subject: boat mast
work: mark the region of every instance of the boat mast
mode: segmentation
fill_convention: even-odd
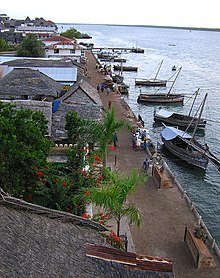
[[[189,115],[190,117],[194,104],[199,92],[200,88],[197,88],[199,89],[195,92],[195,96],[191,107],[189,113]]]
[[[202,103],[202,105],[198,119],[196,123],[196,124],[192,137],[192,139],[194,139],[198,125],[200,121],[201,117],[203,111],[207,96],[207,92]]]
[[[154,82],[156,80],[159,73],[161,67],[163,63],[163,59],[159,65],[159,67],[157,71],[156,75],[154,79]]]
[[[168,95],[169,95],[175,83],[175,81],[176,81],[179,74],[182,68],[183,67],[180,67],[173,82],[167,94]]]

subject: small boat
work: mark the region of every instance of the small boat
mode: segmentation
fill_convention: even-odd
[[[198,119],[198,117],[190,115],[199,91],[199,88],[195,93],[195,97],[188,115],[177,113],[161,108],[160,107],[157,111],[155,108],[154,113],[154,121],[166,124],[166,125],[177,126],[184,129],[189,128],[194,129],[197,125],[197,130],[204,131],[206,126],[206,120],[202,119],[203,118]]]
[[[175,64],[172,68],[172,71],[176,71],[176,67]]]
[[[158,111],[154,110],[154,119],[155,121],[164,123],[168,125],[182,127],[180,128],[185,128],[189,127],[191,128],[195,128],[196,124],[197,124],[198,118],[190,116],[172,112],[162,108],[161,107]],[[202,119],[201,118],[199,122],[197,128],[200,130],[204,130],[206,126],[206,120]]]
[[[205,146],[203,146],[190,135],[184,131],[181,130],[177,128],[171,126],[167,126],[162,130],[161,134],[161,138],[164,145],[166,149],[170,151],[172,154],[191,165],[193,165],[203,169],[207,169],[206,168],[208,164],[209,160],[204,154],[206,150]]]
[[[177,94],[171,93],[172,90],[175,82],[181,70],[181,67],[176,74],[176,76],[168,92],[166,93],[140,93],[137,99],[137,102],[140,103],[149,103],[154,104],[152,103],[159,104],[183,104],[184,99],[184,95],[182,94]]]
[[[131,52],[136,53],[144,53],[144,49],[138,48],[133,48],[132,47]]]
[[[154,93],[150,94],[149,92],[148,94],[142,93],[144,94],[139,94],[138,99],[137,97],[137,102],[140,103],[149,103],[154,104],[152,103],[159,104],[170,104],[174,103],[179,104],[183,104],[184,99],[184,95],[180,94],[162,94]]]
[[[158,67],[158,69],[154,78],[146,79],[135,79],[135,85],[153,86],[164,87],[166,86],[167,80],[163,80],[157,79],[157,77],[158,75],[163,62],[163,60],[162,60]]]
[[[138,67],[130,66],[124,66],[118,65],[114,65],[113,68],[115,71],[137,71],[138,69]]]
[[[112,62],[126,62],[127,60],[125,58],[115,57],[112,59]]]

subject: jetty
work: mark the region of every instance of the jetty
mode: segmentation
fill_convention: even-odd
[[[94,52],[99,52],[103,50],[106,50],[114,52],[122,51],[123,52],[129,52],[140,53],[144,53],[144,49],[135,47],[130,48],[124,47],[93,47],[92,50]]]
[[[156,167],[150,167],[147,182],[144,186],[138,186],[137,190],[128,198],[127,202],[137,205],[141,212],[143,222],[141,227],[138,228],[124,218],[122,228],[122,234],[125,233],[128,239],[128,251],[135,252],[148,255],[168,258],[174,262],[174,277],[183,278],[216,278],[220,277],[220,254],[219,249],[207,228],[207,234],[206,245],[194,237],[194,229],[205,225],[201,217],[198,213],[195,205],[189,198],[173,174],[164,161],[163,166],[163,171]],[[133,169],[141,170],[144,159],[151,157],[151,152],[141,150],[135,151],[132,148],[132,133],[126,129],[118,131],[118,148],[112,151],[108,154],[107,163],[113,168],[123,173],[128,173]],[[108,110],[108,101],[111,99],[117,118],[126,120],[135,126],[137,123],[137,118],[120,93],[111,91],[108,95],[105,92],[100,94],[105,110]],[[97,84],[103,82],[104,76],[96,70],[96,58],[90,50],[86,51],[87,65],[91,83],[96,89]]]

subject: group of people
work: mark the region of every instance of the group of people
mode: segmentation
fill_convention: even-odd
[[[137,128],[133,134],[132,145],[133,150],[135,150],[135,151],[139,148],[145,150],[149,147],[151,143],[150,136],[146,129]]]

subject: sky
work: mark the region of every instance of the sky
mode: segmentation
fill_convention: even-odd
[[[16,0],[4,1],[2,0],[0,6],[0,14],[6,14],[12,19],[24,19],[28,16],[32,19],[38,17],[42,17],[46,20],[50,20],[56,23],[75,23],[98,24],[111,24],[134,25],[149,25],[162,26],[185,27],[210,28],[220,28],[219,0],[139,0],[135,1],[129,0],[113,0],[109,1],[103,0],[80,0],[76,1],[72,0],[59,1],[43,0],[32,1],[28,0]]]

